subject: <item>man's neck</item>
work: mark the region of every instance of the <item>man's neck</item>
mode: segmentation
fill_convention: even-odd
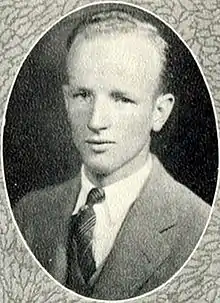
[[[135,173],[139,170],[144,166],[151,156],[152,155],[148,152],[146,156],[146,154],[142,157],[138,158],[138,161],[130,161],[120,168],[115,171],[111,172],[110,174],[106,174],[100,173],[93,171],[86,166],[84,166],[85,170],[85,174],[91,183],[98,187],[105,187],[112,184],[120,181],[121,180],[126,178]]]

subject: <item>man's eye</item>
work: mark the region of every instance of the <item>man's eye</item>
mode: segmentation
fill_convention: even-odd
[[[76,99],[78,98],[82,99],[86,101],[91,101],[92,97],[91,93],[87,91],[80,91],[78,92],[72,92],[70,95],[70,96],[72,99]]]
[[[79,92],[78,95],[83,98],[85,99],[91,97],[90,93],[85,91],[81,91],[83,92]]]
[[[132,100],[126,97],[120,96],[114,98],[116,102],[118,102],[130,104],[134,104],[135,102]]]

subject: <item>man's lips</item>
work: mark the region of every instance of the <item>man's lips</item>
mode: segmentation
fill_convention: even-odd
[[[102,153],[108,150],[112,145],[116,143],[115,141],[104,139],[89,139],[85,140],[85,141],[91,149],[92,150],[94,151],[92,152],[98,153]]]
[[[110,144],[114,144],[115,142],[116,141],[101,139],[87,139],[85,142],[89,144],[95,145]]]

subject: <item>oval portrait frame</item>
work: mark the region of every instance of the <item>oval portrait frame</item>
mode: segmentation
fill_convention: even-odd
[[[85,9],[91,6],[95,6],[101,4],[116,4],[127,5],[136,9],[141,10],[147,14],[152,16],[162,22],[164,26],[169,28],[179,39],[187,49],[195,62],[200,72],[209,95],[212,106],[214,116],[215,120],[217,135],[217,145],[219,151],[219,130],[218,123],[217,114],[214,101],[208,84],[205,76],[201,67],[192,50],[188,46],[184,40],[170,25],[157,15],[154,13],[141,6],[121,1],[98,1],[92,3],[81,6],[69,12],[60,18],[55,22],[48,28],[42,34],[34,43],[21,63],[16,74],[9,93],[8,96],[4,113],[2,127],[2,147],[3,145],[3,139],[5,124],[6,119],[5,118],[7,111],[8,106],[15,83],[23,65],[24,65],[27,58],[35,47],[46,34],[50,32],[50,30],[56,27],[56,25],[69,16],[77,12]],[[3,177],[5,190],[7,197],[10,213],[17,231],[29,254],[30,254],[34,261],[43,271],[48,277],[66,291],[82,299],[89,301],[94,301],[100,302],[105,300],[103,299],[96,299],[84,296],[69,289],[59,282],[43,267],[29,247],[23,236],[15,219],[12,209],[10,201],[6,184],[5,175],[4,165],[3,148],[2,149],[2,159]],[[136,297],[132,297],[128,299],[120,299],[119,301],[127,302],[132,300],[143,299],[157,292],[162,289],[179,275],[184,267],[186,266],[198,248],[202,240],[210,222],[213,212],[215,204],[217,197],[217,192],[219,185],[219,172],[217,175],[217,180],[215,188],[215,192],[211,209],[204,229],[199,240],[195,246],[195,247],[187,259],[175,274],[170,277],[166,282],[148,292]],[[218,169],[219,167],[219,161],[218,163]]]

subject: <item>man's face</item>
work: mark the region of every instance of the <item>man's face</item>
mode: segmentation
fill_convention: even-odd
[[[65,98],[73,135],[74,142],[81,155],[83,161],[87,169],[94,173],[109,175],[121,169],[123,177],[142,167],[145,162],[148,154],[154,106],[154,95],[158,82],[158,78],[161,68],[160,57],[154,45],[148,38],[135,34],[100,35],[88,40],[82,38],[79,43],[75,42],[71,48],[68,59],[68,66],[69,84],[64,89]]]

